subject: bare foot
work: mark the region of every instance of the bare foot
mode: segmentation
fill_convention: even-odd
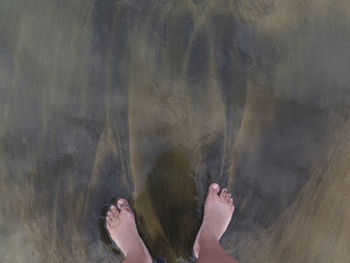
[[[151,263],[152,259],[147,249],[139,235],[136,226],[134,215],[130,208],[128,202],[124,199],[118,199],[118,205],[119,211],[113,204],[107,214],[106,221],[106,228],[110,237],[121,250],[128,259],[132,257],[131,261],[138,262],[144,262]]]
[[[195,241],[193,249],[195,257],[198,258],[199,253],[200,249],[200,243],[201,235],[208,234],[215,237],[218,242],[225,231],[228,225],[231,220],[234,209],[233,200],[230,194],[227,193],[227,189],[223,188],[220,195],[218,195],[220,189],[219,184],[213,183],[209,188],[207,197],[205,203],[204,215],[202,224]]]

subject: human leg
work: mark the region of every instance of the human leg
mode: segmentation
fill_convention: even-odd
[[[197,235],[193,250],[195,255],[198,258],[197,263],[214,263],[218,262],[223,263],[236,263],[238,262],[220,247],[219,240],[225,231],[232,217],[234,209],[233,201],[230,194],[227,193],[227,189],[223,188],[219,196],[218,194],[220,189],[218,184],[212,184],[209,189],[207,199],[206,197],[204,216],[202,225]]]
[[[124,199],[120,199],[118,202],[118,208],[115,206],[113,204],[107,214],[106,221],[106,228],[110,237],[116,244],[121,250],[125,256],[123,263],[151,263],[152,259],[147,249],[139,235],[136,226],[134,215],[130,208],[128,202]]]

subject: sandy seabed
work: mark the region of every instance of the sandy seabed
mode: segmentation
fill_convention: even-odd
[[[60,1],[34,0],[30,1],[4,0],[0,5],[0,262],[32,263],[122,262],[121,258],[109,241],[104,228],[104,215],[109,204],[121,196],[129,199],[135,212],[140,233],[153,256],[166,258],[168,262],[194,262],[191,248],[201,220],[203,202],[207,188],[214,181],[228,187],[234,197],[236,208],[232,222],[221,241],[224,248],[242,263],[303,263],[350,262],[350,144],[350,76],[349,72],[350,50],[350,2],[323,0],[192,0],[83,0]]]

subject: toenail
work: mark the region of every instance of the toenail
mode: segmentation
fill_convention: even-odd
[[[214,190],[218,189],[218,184],[214,183],[212,186],[212,187]]]

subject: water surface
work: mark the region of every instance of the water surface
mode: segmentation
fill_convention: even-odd
[[[202,217],[202,205],[209,184],[215,181],[229,188],[235,200],[236,208],[233,219],[221,241],[224,248],[242,262],[319,262],[350,262],[350,234],[350,176],[350,95],[349,2],[324,0],[217,0],[213,1],[199,0],[109,0],[33,1],[5,0],[0,5],[0,262],[121,262],[122,258],[112,246],[103,227],[106,208],[119,197],[126,197],[132,203],[140,233],[154,258],[163,257],[169,262],[194,262],[191,248]]]

